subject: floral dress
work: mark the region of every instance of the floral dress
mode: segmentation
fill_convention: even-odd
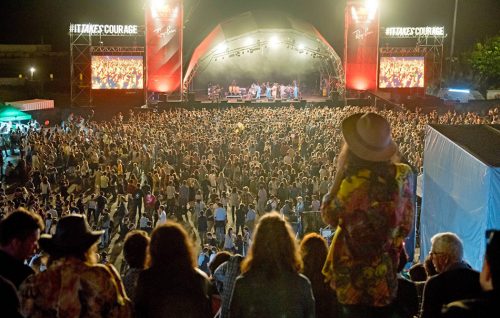
[[[336,290],[338,300],[341,304],[354,305],[365,305],[379,307],[391,304],[397,294],[397,270],[399,255],[405,238],[409,233],[413,223],[414,211],[414,187],[413,174],[410,167],[404,164],[394,164],[394,180],[386,180],[367,169],[358,170],[355,174],[342,180],[338,193],[322,211],[322,218],[332,226],[337,227],[323,271],[330,282],[331,287]]]

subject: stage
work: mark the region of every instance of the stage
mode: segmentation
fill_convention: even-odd
[[[237,107],[242,107],[269,108],[291,106],[291,105],[297,108],[312,107],[343,107],[347,105],[356,106],[371,106],[373,101],[365,98],[353,98],[332,100],[317,96],[308,96],[300,100],[279,100],[268,100],[265,98],[259,100],[225,99],[218,101],[202,100],[180,101],[162,101],[148,104],[147,107],[143,106],[142,109],[156,110],[160,111],[178,108],[191,109],[215,109],[219,108],[223,109]]]
[[[242,96],[227,96],[218,100],[212,100],[207,97],[209,96],[202,96],[194,101],[204,104],[218,103],[227,104],[275,104],[298,103],[302,102],[307,103],[318,103],[331,102],[331,100],[326,97],[310,95],[304,95],[299,99],[291,99],[287,98],[283,99],[279,98],[275,99],[269,99],[265,97],[258,99],[253,98],[249,99]]]

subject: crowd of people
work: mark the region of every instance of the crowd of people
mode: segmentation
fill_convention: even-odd
[[[128,113],[103,122],[72,116],[61,126],[20,133],[17,143],[5,151],[19,151],[19,161],[4,173],[7,181],[1,199],[0,248],[0,273],[18,289],[20,298],[18,309],[24,316],[58,316],[177,317],[302,317],[385,317],[395,312],[401,317],[413,317],[421,306],[423,317],[435,317],[441,306],[460,299],[480,297],[480,289],[493,290],[498,276],[498,234],[490,237],[493,248],[487,256],[481,286],[476,272],[462,292],[448,295],[444,289],[431,291],[430,271],[424,271],[423,291],[410,279],[410,294],[400,295],[401,273],[403,242],[415,217],[412,179],[422,166],[424,129],[428,123],[461,124],[500,123],[499,108],[481,114],[399,112],[356,107],[298,109],[291,106],[283,108],[241,108]],[[429,261],[440,277],[450,270],[471,269],[462,260],[460,239],[451,233],[435,238]],[[322,219],[336,230],[329,252],[325,239],[319,235],[306,235],[298,248],[296,239],[302,235],[300,221],[305,212],[321,210]],[[124,258],[117,272],[107,257],[111,247],[122,245]],[[449,315],[461,309],[452,304],[448,309]],[[41,248],[32,256],[38,240]],[[84,300],[74,301],[77,296],[85,295]],[[28,259],[31,266],[22,265]]]

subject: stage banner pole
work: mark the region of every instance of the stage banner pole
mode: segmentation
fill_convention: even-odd
[[[379,26],[380,14],[378,5],[367,6],[365,1],[347,1],[345,13],[344,63],[347,89],[362,90],[376,90],[378,86],[377,83],[379,44]]]
[[[147,91],[150,93],[162,93],[182,99],[182,70],[183,36],[183,0],[148,0],[145,10],[145,16],[146,30],[145,34],[146,46],[146,79]]]

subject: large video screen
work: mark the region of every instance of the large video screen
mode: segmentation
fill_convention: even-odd
[[[94,55],[91,60],[92,76],[92,89],[143,89],[143,56],[100,56]]]
[[[381,57],[380,60],[379,83],[379,88],[424,88],[424,57],[420,56],[416,56],[414,57]]]

